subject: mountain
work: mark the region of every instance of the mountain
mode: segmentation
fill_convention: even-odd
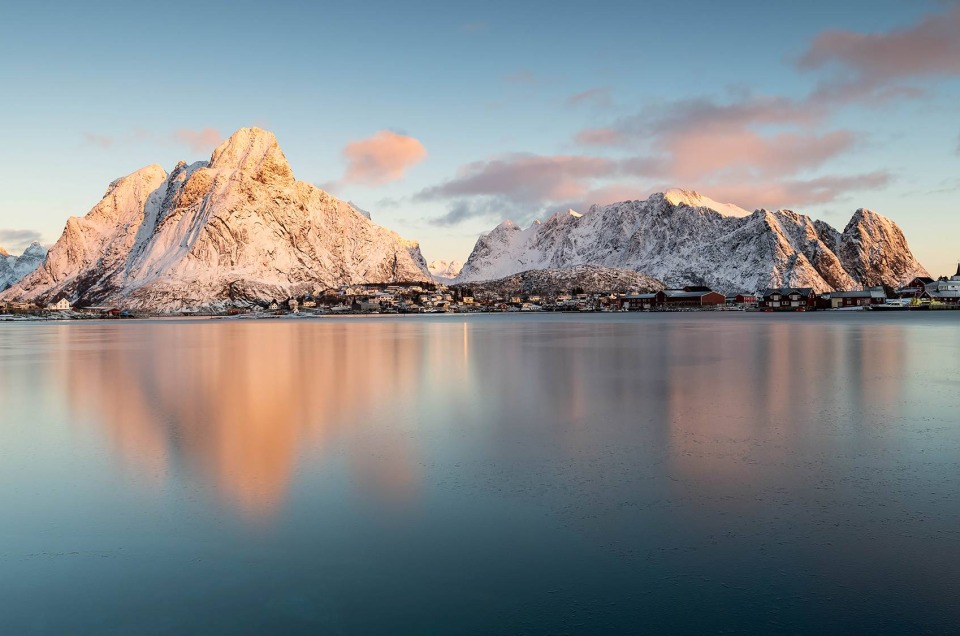
[[[32,242],[19,257],[12,256],[4,249],[0,247],[0,291],[4,290],[15,284],[38,268],[43,262],[48,252],[39,242]]]
[[[444,260],[435,260],[429,263],[428,268],[434,279],[440,282],[446,282],[455,279],[459,274],[463,266],[462,262],[455,260],[450,261]]]
[[[578,265],[569,268],[530,270],[492,281],[458,284],[458,286],[470,289],[473,293],[490,292],[502,295],[513,294],[527,295],[531,294],[552,295],[577,289],[582,289],[583,293],[618,292],[636,292],[643,293],[659,291],[665,287],[662,282],[632,270],[620,269],[591,265]]]
[[[150,165],[111,183],[103,199],[83,218],[70,218],[43,266],[3,294],[2,298],[46,302],[60,295],[79,305],[117,305],[134,309],[165,311],[202,307],[220,308],[283,299],[317,288],[368,282],[419,281],[432,280],[417,244],[371,222],[361,211],[308,183],[297,181],[273,134],[255,127],[239,130],[215,150],[209,160],[190,164],[181,161],[168,175],[159,165]]]
[[[456,281],[460,283],[497,279],[529,269],[562,268],[588,264],[635,270],[662,280],[670,286],[704,285],[725,293],[784,286],[811,287],[820,292],[883,284],[896,285],[927,272],[913,256],[900,229],[892,221],[870,210],[858,210],[842,232],[823,222],[789,210],[750,212],[729,204],[720,204],[691,191],[669,190],[642,201],[627,201],[605,206],[592,206],[587,214],[560,213],[524,229],[507,220],[479,239]]]

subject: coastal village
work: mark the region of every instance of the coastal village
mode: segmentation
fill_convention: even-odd
[[[587,293],[578,287],[553,293],[504,293],[474,289],[471,285],[410,283],[352,285],[313,291],[294,298],[278,298],[269,303],[252,304],[246,307],[230,307],[223,310],[185,310],[172,315],[203,316],[265,317],[283,315],[417,314],[520,312],[736,311],[777,312],[798,312],[832,310],[917,310],[960,309],[960,269],[959,265],[956,274],[939,278],[919,277],[897,289],[881,287],[858,290],[817,293],[812,288],[772,288],[726,295],[702,286],[690,286],[647,293],[601,292]],[[155,315],[115,306],[74,306],[64,297],[44,306],[25,303],[0,303],[0,317],[10,319],[39,317],[67,319],[100,318],[135,318]]]

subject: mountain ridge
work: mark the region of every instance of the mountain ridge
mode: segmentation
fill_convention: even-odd
[[[524,229],[507,220],[479,238],[457,281],[461,283],[498,279],[529,269],[562,268],[586,264],[635,270],[661,280],[671,286],[706,285],[725,293],[785,286],[811,287],[820,292],[884,284],[895,285],[927,272],[913,256],[900,228],[891,220],[865,208],[858,209],[842,232],[825,223],[787,209],[772,212],[761,208],[750,213],[734,205],[721,204],[692,191],[675,189],[651,195],[648,199],[593,206],[583,216],[557,215]]]

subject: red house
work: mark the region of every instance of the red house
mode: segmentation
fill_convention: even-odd
[[[812,288],[769,288],[763,291],[758,301],[758,306],[762,309],[778,311],[800,311],[816,309],[817,296]]]

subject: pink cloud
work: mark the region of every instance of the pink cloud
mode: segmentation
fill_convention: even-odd
[[[885,170],[862,174],[839,176],[827,176],[808,179],[793,179],[756,183],[712,183],[696,186],[698,190],[708,193],[710,197],[716,200],[733,202],[746,209],[766,208],[773,209],[800,207],[810,205],[830,203],[858,190],[873,190],[885,187],[891,181],[891,176]]]
[[[694,129],[668,134],[657,141],[656,145],[668,159],[666,171],[676,180],[684,183],[709,178],[715,179],[725,176],[744,179],[757,178],[775,178],[789,176],[806,169],[816,168],[851,148],[858,139],[851,131],[835,131],[823,135],[792,133],[782,133],[765,136],[745,127],[730,127],[718,129]]]
[[[577,198],[586,193],[592,180],[615,174],[619,168],[617,162],[602,158],[579,156],[546,156],[527,154],[512,154],[486,161],[475,162],[462,167],[456,177],[438,186],[421,191],[417,196],[424,200],[472,196],[495,196],[530,205],[543,202]]]
[[[210,151],[217,146],[223,141],[223,137],[219,130],[212,128],[205,128],[200,130],[184,129],[179,129],[173,133],[173,139],[186,145],[193,151],[197,153]]]
[[[357,183],[375,186],[402,179],[407,169],[423,160],[428,154],[420,141],[413,137],[398,134],[388,130],[381,130],[369,138],[348,143],[341,153],[348,163],[343,183]]]
[[[821,98],[849,99],[879,95],[883,96],[898,95],[908,89],[887,87],[888,83],[922,77],[960,75],[960,6],[956,6],[941,14],[928,16],[912,26],[883,33],[868,34],[839,30],[826,31],[817,36],[797,62],[798,69],[807,70],[833,69],[837,75],[822,84],[816,94]]]
[[[755,96],[747,95],[729,102],[720,102],[705,98],[698,98],[675,100],[649,107],[635,115],[623,118],[606,127],[587,128],[576,134],[575,140],[578,144],[593,146],[618,146],[630,143],[636,144],[673,134],[688,132],[692,129],[705,130],[740,129],[753,126],[792,126],[809,125],[819,122],[825,114],[823,109],[801,101],[775,96]]]
[[[591,128],[582,130],[576,134],[575,141],[579,144],[589,146],[616,146],[624,144],[627,138],[625,133],[612,127],[604,127],[600,128]]]

